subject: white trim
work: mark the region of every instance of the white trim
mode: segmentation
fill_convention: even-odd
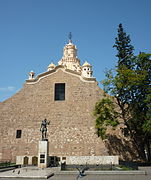
[[[68,72],[63,68],[59,68],[57,69],[56,70],[56,71],[51,73],[47,75],[42,76],[44,77],[39,77],[37,81],[36,79],[36,82],[26,82],[26,84],[36,84],[37,83],[42,79],[46,77],[50,76],[55,73],[56,73],[60,70],[61,70],[66,73],[72,75],[76,77],[79,77],[80,80],[84,82],[86,82],[93,83],[97,81],[93,80],[92,81],[83,79],[81,76],[70,72]]]

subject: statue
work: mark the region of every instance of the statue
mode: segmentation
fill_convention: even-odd
[[[42,141],[45,140],[46,140],[47,130],[47,125],[51,124],[50,123],[50,122],[51,121],[47,122],[47,119],[44,119],[41,124],[41,126],[40,130],[42,133]]]

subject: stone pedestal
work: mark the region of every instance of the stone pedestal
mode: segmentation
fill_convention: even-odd
[[[38,167],[41,168],[46,168],[48,165],[48,141],[44,140],[43,141],[39,141],[38,157]]]

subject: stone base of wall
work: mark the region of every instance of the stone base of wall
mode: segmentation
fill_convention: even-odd
[[[75,164],[79,165],[90,164],[90,165],[97,164],[113,164],[118,165],[119,163],[119,157],[117,156],[68,156],[66,157],[62,157],[62,162],[67,162],[65,163],[69,165],[71,164]]]
[[[87,164],[91,165],[102,164],[111,164],[118,165],[119,163],[119,157],[117,156],[67,156],[65,157],[57,157],[61,160],[58,163],[58,164],[65,163],[68,165],[74,165],[72,164],[77,165],[75,164],[79,165],[83,165]],[[16,159],[16,164],[18,165],[26,165],[23,163],[25,163],[25,158],[28,158],[28,164],[25,164],[27,165],[32,165],[33,163],[33,158],[37,156],[17,156]],[[47,159],[50,159],[50,155],[49,158]],[[49,164],[51,164],[50,161]],[[37,159],[38,161],[38,156]]]
[[[38,157],[36,156],[16,156],[16,165],[38,165]]]

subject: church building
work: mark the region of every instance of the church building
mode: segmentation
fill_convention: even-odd
[[[40,128],[42,120],[46,119],[50,123],[47,127],[47,137],[49,144],[49,156],[54,157],[59,157],[60,161],[63,160],[70,156],[78,157],[87,156],[102,156],[117,155],[123,158],[129,155],[128,149],[122,153],[123,152],[111,149],[117,145],[113,138],[110,142],[110,144],[105,142],[96,134],[95,123],[95,118],[93,115],[93,111],[96,102],[102,98],[104,92],[100,89],[96,80],[93,76],[92,66],[87,61],[82,65],[81,65],[77,55],[77,49],[70,37],[68,42],[63,49],[63,57],[59,60],[58,65],[51,63],[47,68],[45,72],[35,76],[35,74],[32,70],[29,74],[29,77],[24,84],[22,89],[10,98],[1,103],[0,104],[0,122],[1,126],[0,131],[0,161],[7,161],[16,162],[16,157],[26,157],[23,162],[26,164],[32,164],[32,161],[37,158],[38,150],[38,143],[41,139],[41,135]],[[117,130],[115,134],[119,135],[121,130]],[[126,140],[124,144],[127,144]]]

